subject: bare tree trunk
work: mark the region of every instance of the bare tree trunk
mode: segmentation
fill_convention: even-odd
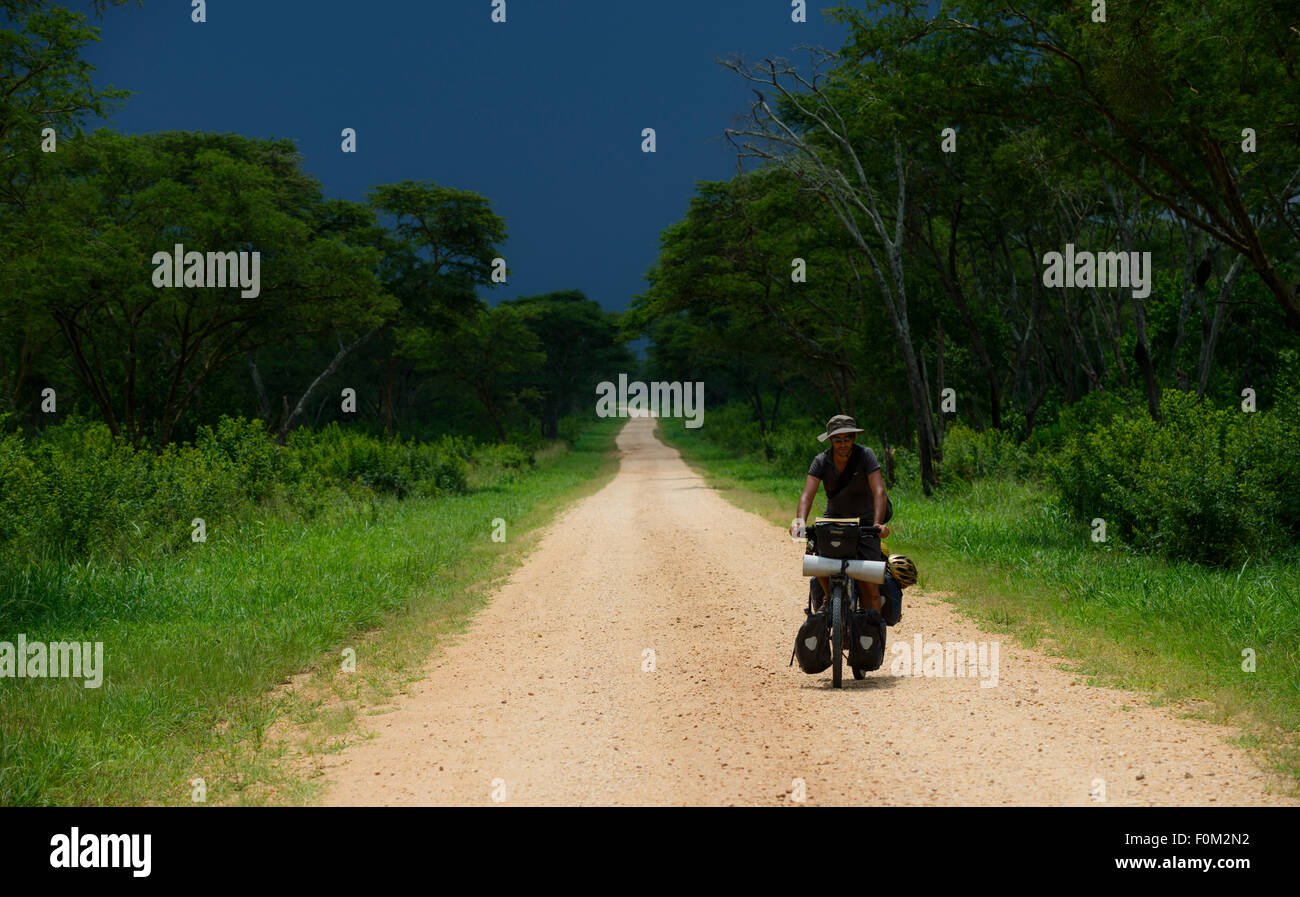
[[[1064,294],[1063,309],[1069,330],[1074,342],[1075,349],[1079,352],[1078,364],[1088,378],[1090,392],[1101,389],[1101,383],[1095,368],[1092,363],[1081,328],[1073,300],[1074,290],[1066,288]]]
[[[269,427],[270,423],[271,405],[261,378],[256,359],[256,350],[249,352],[246,356],[251,376],[259,401],[259,418]]]
[[[776,431],[780,401],[785,387],[778,387],[776,393],[771,418],[770,428],[771,433]]]
[[[945,390],[944,353],[944,333],[941,319],[937,319],[936,323],[937,361],[937,378],[939,405],[939,411],[936,422],[937,440],[937,451],[941,457],[945,434],[945,419],[943,407],[943,398]]]
[[[1028,404],[1026,411],[1026,438],[1032,435],[1037,412],[1046,396],[1048,385],[1048,379],[1044,362],[1044,348],[1040,330],[1037,341],[1037,365],[1039,377],[1039,384],[1037,390]]]
[[[927,403],[927,416],[930,427],[930,431],[934,436],[935,440],[931,445],[934,462],[937,464],[942,462],[942,445],[938,440],[938,434],[942,425],[935,423],[936,415],[934,409],[934,394],[931,389],[931,382],[928,375],[928,369],[924,352],[920,356],[922,385],[925,392]]]
[[[385,421],[385,435],[387,440],[391,441],[393,433],[393,391],[395,358],[390,355],[386,365],[386,371],[383,402]]]
[[[1002,429],[1001,413],[1002,387],[1000,373],[992,362],[983,335],[970,312],[960,281],[956,260],[956,244],[960,218],[960,206],[951,223],[947,263],[947,279],[951,282],[954,301],[970,336],[987,383],[992,427]],[[972,257],[972,278],[976,292],[982,297],[984,292]]]
[[[1238,255],[1220,285],[1212,323],[1204,330],[1198,363],[1197,386],[1197,396],[1203,396],[1207,387],[1215,351],[1226,313],[1227,305],[1236,281],[1244,269],[1246,260],[1244,256]]]
[[[1106,295],[1104,295],[1094,286],[1091,290],[1105,330],[1109,339],[1113,356],[1119,371],[1121,386],[1126,389],[1130,386],[1130,381],[1122,347],[1122,337],[1117,320],[1117,316]]]
[[[1160,421],[1160,392],[1150,345],[1147,334],[1146,307],[1145,299],[1137,297],[1136,291],[1130,291],[1133,305],[1136,341],[1135,358],[1143,378],[1149,413],[1153,420]],[[1141,209],[1141,192],[1136,189],[1131,210],[1127,210],[1119,190],[1108,183],[1106,187],[1110,196],[1122,237],[1123,251],[1131,253],[1135,244],[1136,231]],[[1145,173],[1145,159],[1141,159],[1139,171]]]
[[[1098,321],[1099,314],[1095,305],[1090,310],[1090,315],[1094,337],[1098,352],[1098,369],[1099,377],[1104,381],[1106,377],[1107,371],[1106,355]]]
[[[906,171],[902,138],[895,130],[890,137],[894,152],[893,190],[895,195],[892,209],[883,203],[884,189],[892,188],[887,179],[881,184],[872,184],[844,117],[824,91],[788,64],[769,59],[751,69],[736,59],[722,63],[750,82],[775,89],[793,111],[815,127],[791,128],[758,91],[751,115],[757,129],[725,131],[741,157],[760,158],[782,167],[817,192],[824,199],[870,267],[891,320],[900,349],[917,424],[923,491],[929,495],[935,485],[933,421],[929,419],[928,404],[910,333],[903,263],[903,242],[906,223]],[[806,135],[820,128],[835,149],[824,150],[809,142]],[[886,252],[883,261],[859,224],[863,219]],[[793,81],[799,93],[792,92],[781,79]],[[886,221],[885,214],[893,214],[892,222]]]
[[[346,356],[366,341],[377,332],[379,328],[375,327],[359,338],[350,345],[345,347],[340,344],[339,350],[324,371],[312,382],[296,404],[292,412],[284,414],[284,419],[280,422],[277,435],[277,444],[284,445],[288,431],[297,417],[301,414],[316,391],[337,369],[339,365]]]
[[[1175,338],[1171,352],[1171,356],[1175,362],[1186,336],[1186,326],[1193,304],[1200,308],[1204,309],[1204,278],[1197,275],[1205,273],[1208,262],[1202,250],[1203,234],[1198,230],[1193,229],[1185,222],[1180,221],[1185,244],[1182,297]],[[1198,258],[1202,260],[1198,265]]]

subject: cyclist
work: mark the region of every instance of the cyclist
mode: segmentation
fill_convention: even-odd
[[[862,524],[874,523],[881,529],[878,536],[863,535],[859,543],[858,559],[882,561],[880,541],[891,533],[886,523],[892,516],[892,507],[887,495],[879,462],[871,448],[855,444],[856,434],[864,432],[849,415],[838,414],[829,419],[825,432],[817,437],[820,442],[831,441],[832,447],[814,458],[807,475],[804,488],[797,505],[796,517],[798,521],[807,521],[816,493],[824,480],[827,484],[827,505],[823,516],[833,518],[859,518]],[[859,582],[858,586],[865,606],[876,611],[882,610],[879,588],[875,583]],[[828,577],[815,577],[809,582],[814,607],[819,606],[828,589]],[[798,522],[791,526],[791,536],[799,537]]]

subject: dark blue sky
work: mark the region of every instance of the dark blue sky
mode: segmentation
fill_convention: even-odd
[[[328,195],[358,201],[372,185],[422,178],[484,194],[506,220],[511,234],[504,251],[513,276],[509,285],[485,292],[490,301],[576,287],[609,309],[623,309],[644,286],[662,228],[683,216],[697,179],[727,179],[735,170],[735,156],[720,133],[748,110],[749,86],[713,60],[733,53],[807,60],[798,45],[841,46],[844,30],[828,24],[820,10],[835,4],[810,0],[807,24],[790,22],[790,0],[507,0],[508,23],[490,22],[491,0],[371,0],[208,0],[206,25],[190,22],[190,0],[146,0],[145,7],[108,8],[101,22],[103,42],[88,49],[97,84],[135,91],[110,123],[127,134],[170,129],[222,131],[294,139]],[[641,153],[641,129],[657,128],[657,154]],[[358,153],[341,153],[341,129],[358,130]]]

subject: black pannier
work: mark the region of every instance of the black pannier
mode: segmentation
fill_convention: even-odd
[[[860,524],[856,522],[848,523],[823,522],[816,523],[814,527],[816,552],[819,556],[832,558],[847,559],[856,558],[861,531]]]
[[[813,613],[805,611],[807,616],[800,628],[797,636],[794,653],[804,673],[815,674],[822,672],[831,665],[832,657],[830,642],[830,628],[826,612]]]
[[[852,613],[851,618],[851,633],[849,649],[849,662],[852,667],[869,671],[878,669],[883,664],[886,639],[886,623],[881,614],[873,610]]]
[[[901,618],[902,604],[902,590],[890,573],[886,572],[884,583],[880,587],[880,593],[882,600],[882,615],[886,623],[890,626],[896,625]]]

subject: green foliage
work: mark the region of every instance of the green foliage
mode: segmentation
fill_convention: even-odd
[[[247,517],[258,507],[277,505],[290,517],[313,518],[335,494],[367,499],[375,496],[426,497],[467,492],[473,472],[476,484],[513,478],[531,465],[531,454],[516,445],[479,446],[465,437],[444,436],[432,442],[387,441],[331,424],[319,432],[296,430],[285,447],[275,446],[260,421],[225,417],[214,427],[201,427],[194,444],[170,445],[161,455],[135,448],[111,434],[105,424],[73,417],[50,428],[37,440],[18,433],[0,434],[0,551],[8,562],[19,566],[33,558],[53,556],[72,558],[100,554],[115,557],[154,556],[176,550],[190,541],[192,519],[202,517],[210,529],[218,522]]]
[[[947,430],[943,445],[943,474],[968,482],[988,478],[1004,479],[1025,477],[1031,472],[1031,458],[1027,450],[1004,431],[992,429],[978,431],[964,424],[955,423]]]
[[[725,447],[737,457],[754,459],[770,466],[774,470],[802,480],[813,457],[826,447],[816,441],[817,430],[810,424],[801,427],[798,423],[790,423],[776,431],[763,431],[756,420],[751,406],[737,402],[709,410],[700,429],[701,436],[709,442]]]
[[[569,290],[519,298],[501,303],[501,307],[519,311],[523,324],[535,335],[544,355],[543,364],[519,384],[524,388],[534,389],[543,397],[541,413],[541,436],[552,439],[557,438],[560,419],[579,408],[590,407],[596,383],[613,376],[615,371],[628,371],[633,359],[624,345],[617,315],[606,311],[579,291]]]
[[[902,487],[909,487],[920,488],[921,482],[919,454],[908,446],[899,446],[894,449],[894,485]]]
[[[399,618],[403,623],[384,634],[423,642],[409,653],[414,662],[428,651],[428,630],[410,621],[436,621],[439,634],[457,625],[482,602],[482,591],[473,588],[498,570],[502,557],[517,553],[516,537],[549,517],[578,488],[611,466],[609,451],[620,422],[608,419],[585,430],[571,451],[558,450],[531,475],[499,488],[433,499],[334,501],[310,522],[270,513],[222,526],[205,544],[144,563],[98,564],[43,557],[18,570],[8,566],[10,545],[0,543],[0,631],[25,633],[30,640],[87,639],[105,643],[105,687],[87,690],[78,679],[0,679],[0,805],[89,805],[192,804],[186,780],[207,770],[210,802],[239,801],[250,784],[265,782],[249,766],[229,760],[261,746],[267,726],[287,712],[281,702],[268,700],[267,691],[313,665],[327,678],[338,666],[338,650],[368,630]],[[235,422],[222,437],[218,426],[208,458],[238,450],[243,422]],[[510,521],[510,543],[492,543],[490,521],[499,516]],[[284,473],[301,461],[304,453],[287,447],[279,455]],[[13,437],[0,437],[0,465],[13,462]],[[451,455],[471,451],[469,443],[456,440],[444,447]],[[376,653],[370,653],[366,675],[375,674]]]
[[[1027,441],[1027,447],[1031,453],[1058,451],[1069,436],[1107,423],[1115,416],[1129,413],[1141,405],[1142,399],[1136,393],[1117,390],[1100,390],[1086,394],[1073,404],[1060,408],[1052,422],[1040,424]]]
[[[402,498],[412,495],[432,495],[441,492],[461,492],[466,489],[468,462],[474,451],[473,443],[463,438],[445,436],[435,442],[421,443],[414,440],[386,442],[342,427],[334,423],[315,433],[303,430],[296,431],[290,441],[293,450],[300,455],[302,466],[300,476],[315,476],[330,484],[358,483],[376,492]]]
[[[1239,408],[1217,409],[1192,395],[1166,390],[1162,399],[1163,423],[1156,423],[1141,411],[1116,414],[1106,423],[1070,436],[1048,470],[1067,507],[1082,520],[1105,519],[1108,535],[1115,534],[1139,547],[1174,557],[1221,565],[1237,564],[1247,555],[1260,557],[1294,542],[1300,534],[1300,506],[1295,497],[1300,487],[1300,469],[1293,454],[1300,441],[1300,419],[1285,405],[1248,414]]]

